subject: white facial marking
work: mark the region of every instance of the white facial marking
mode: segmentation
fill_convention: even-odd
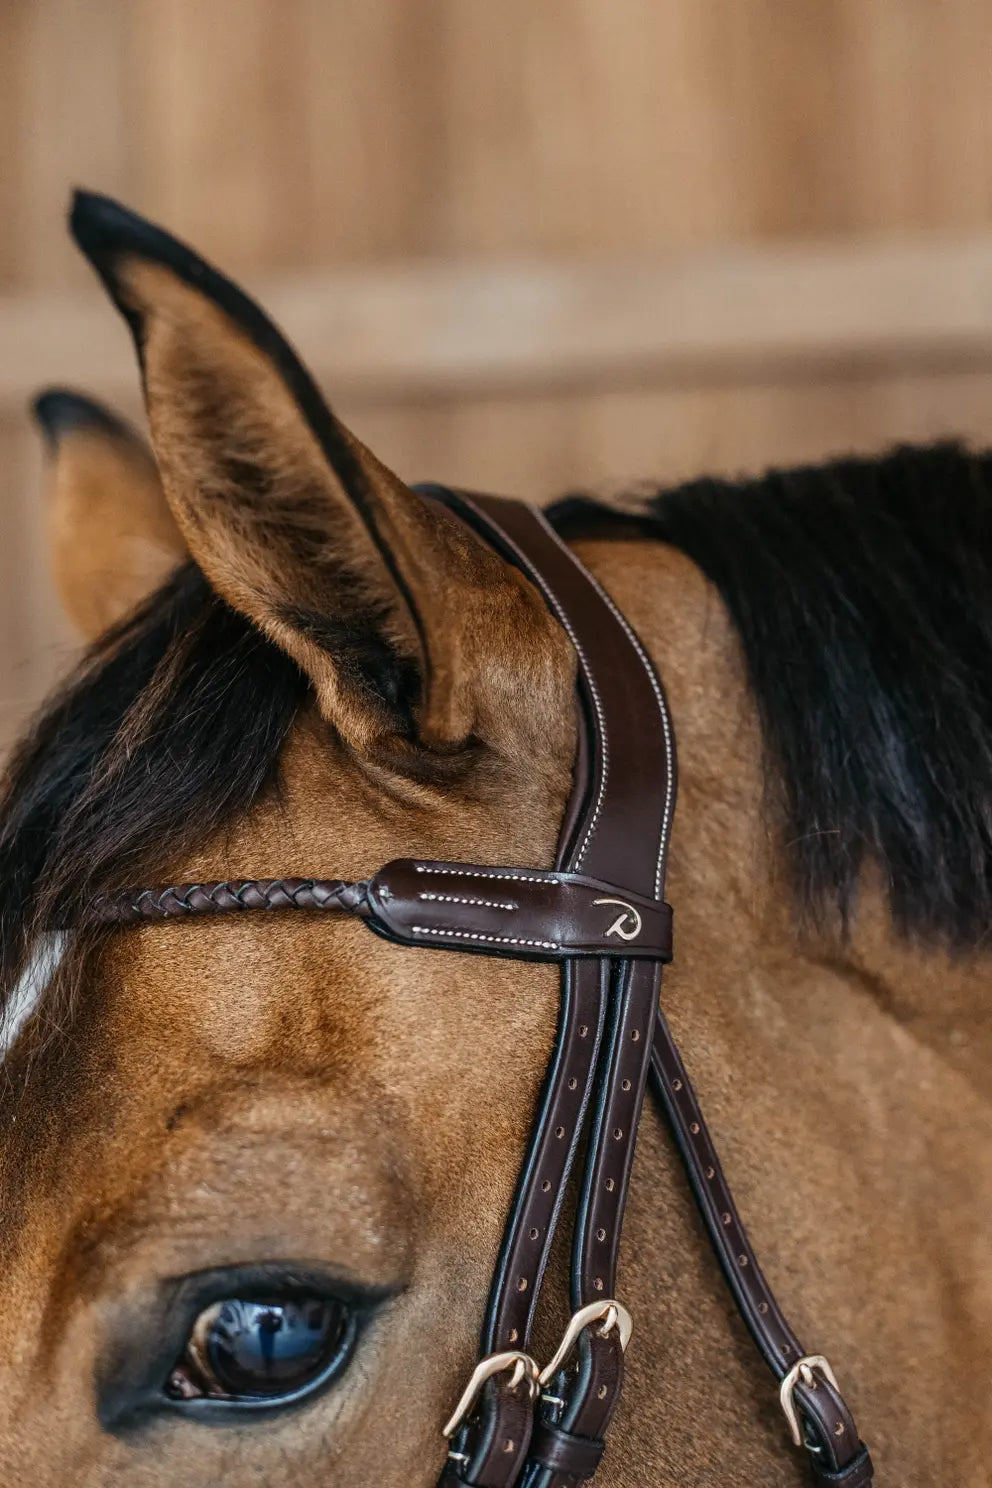
[[[65,932],[59,931],[42,936],[34,948],[29,961],[7,1007],[0,1018],[0,1062],[6,1057],[51,981],[65,952],[68,938]]]

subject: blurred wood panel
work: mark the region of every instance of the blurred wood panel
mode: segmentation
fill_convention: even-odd
[[[953,433],[987,444],[992,416],[992,0],[499,0],[85,0],[0,0],[0,729],[2,738],[63,662],[66,641],[46,577],[37,446],[19,407],[38,381],[70,380],[136,408],[136,384],[126,337],[67,241],[62,222],[70,184],[109,191],[170,226],[262,294],[305,349],[338,405],[402,472],[543,496],[574,486],[666,481]]]
[[[658,386],[613,390],[568,390],[542,395],[482,397],[476,400],[437,399],[398,408],[342,403],[340,411],[360,435],[409,481],[436,479],[456,485],[479,486],[481,470],[488,489],[544,503],[571,489],[607,493],[659,488],[706,474],[736,476],[759,473],[770,464],[793,465],[840,454],[878,451],[896,443],[957,437],[981,449],[992,445],[992,365],[938,375],[923,371],[860,378],[846,373],[764,384],[716,383],[683,387]]]
[[[72,639],[55,599],[48,569],[42,501],[41,461],[39,444],[23,419],[14,420],[0,417],[0,572],[0,634],[5,652],[0,670],[0,749],[21,729],[32,707],[63,671],[73,654]]]
[[[295,342],[313,371],[338,393],[374,402],[434,393],[475,397],[480,391],[589,383],[634,388],[647,381],[733,377],[774,380],[788,368],[802,378],[830,363],[864,371],[864,364],[947,367],[992,359],[992,232],[958,242],[937,238],[709,251],[646,262],[625,260],[435,261],[387,268],[292,275],[257,285],[256,295]],[[24,404],[38,385],[60,379],[112,400],[130,396],[135,386],[135,359],[124,327],[94,283],[88,296],[0,296],[0,406]]]
[[[978,226],[992,216],[992,124],[988,80],[992,19],[990,0],[669,0],[334,0],[0,0],[5,229],[19,245],[1,259],[8,283],[52,286],[81,281],[58,226],[66,189],[74,181],[124,196],[140,209],[159,215],[237,272],[437,253],[572,252],[634,253],[777,237]]]

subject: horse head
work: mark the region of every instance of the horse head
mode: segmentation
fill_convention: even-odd
[[[447,1451],[439,1432],[473,1359],[482,1309],[557,1016],[554,969],[423,951],[407,956],[353,924],[265,916],[265,921],[145,928],[86,949],[82,928],[6,1064],[1,1228],[5,1275],[4,1476],[41,1485],[226,1481],[412,1484],[435,1481]],[[61,866],[35,864],[22,908],[88,900],[117,877],[222,878],[229,869],[278,877],[291,861],[311,874],[362,877],[397,856],[550,864],[570,778],[574,738],[572,648],[533,587],[462,524],[409,489],[336,420],[286,341],[243,293],[168,236],[102,199],[78,199],[73,230],[135,334],[155,460],[124,426],[65,394],[39,406],[53,448],[51,517],[60,590],[94,647],[56,728],[64,794],[56,807],[52,751],[38,745],[32,769],[41,810],[65,812]],[[294,1340],[267,1395],[253,1394],[273,1328]]]

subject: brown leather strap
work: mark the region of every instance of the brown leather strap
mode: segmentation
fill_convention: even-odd
[[[534,509],[488,498],[460,496],[454,504],[538,585],[575,645],[584,710],[572,805],[567,813],[556,867],[626,886],[619,898],[660,907],[665,857],[675,796],[674,742],[663,691],[643,648],[613,603]],[[657,960],[633,962],[625,945],[609,976],[609,1030],[600,1053],[574,1067],[566,1056],[553,1062],[498,1268],[483,1336],[483,1350],[529,1345],[530,1324],[578,1132],[567,1117],[581,1116],[595,1074],[595,1090],[585,1174],[576,1220],[571,1289],[573,1309],[614,1296],[617,1254],[635,1138],[642,1105],[657,992]],[[550,1426],[562,1425],[594,1441],[602,1436],[619,1395],[622,1367],[600,1371],[618,1352],[616,1333],[604,1338],[591,1329],[580,1338],[579,1357],[592,1362],[590,1367],[568,1367],[546,1407]],[[565,979],[558,1050],[582,1045],[582,1030],[598,1039],[601,1017],[575,1025],[574,987],[585,988],[586,974],[574,963]],[[558,1479],[548,1465],[533,1463],[525,1480],[549,1485]],[[548,1173],[539,1159],[558,1139],[562,1160]],[[553,1200],[550,1223],[540,1224]]]
[[[747,1239],[693,1094],[691,1114],[684,1115],[687,1102],[678,1102],[679,1091],[692,1092],[667,1025],[660,1022],[656,1046],[670,1051],[682,1074],[673,1073],[675,1103],[669,1115],[687,1161],[692,1155],[704,1194],[709,1196],[707,1215],[711,1233],[746,1319],[753,1322],[756,1339],[780,1379],[803,1354],[774,1300]],[[814,1475],[828,1482],[825,1473],[851,1484],[871,1481],[871,1464],[844,1402],[818,1370],[809,1376],[814,1388],[798,1382],[793,1397],[802,1412]],[[616,1057],[608,1063],[614,1078],[605,1075],[598,1125],[593,1134],[577,1237],[577,1262],[573,1269],[573,1287],[578,1282],[576,1304],[587,1297],[589,1285],[605,1287],[614,1270],[620,1225],[597,1224],[597,1201],[602,1193],[602,1163],[609,1148],[603,1132],[624,1132],[619,1122],[610,1128],[610,1115],[616,1108]],[[505,537],[508,531],[518,562],[541,586],[552,605],[561,615],[561,578],[555,561],[549,565],[546,549],[535,561],[532,532],[524,530],[523,541],[515,518],[507,524],[504,503],[499,506],[499,519]],[[584,1434],[595,1440],[603,1435],[619,1394],[619,1377],[612,1386],[600,1384],[596,1392],[602,1415],[598,1421],[592,1399],[582,1398]],[[574,1479],[533,1459],[525,1480],[529,1488],[566,1488]],[[657,867],[655,894],[661,896],[665,846],[674,792],[674,762],[670,754],[666,783],[670,797]],[[588,815],[573,809],[572,841],[590,829]],[[655,678],[654,686],[660,714],[654,728],[668,734],[667,712]],[[579,652],[583,678],[588,682],[591,669],[586,651],[563,616]],[[638,886],[637,875],[596,867],[605,876]],[[592,1359],[609,1344],[593,1336],[583,1342]],[[609,661],[623,673],[615,634],[606,641],[615,648]],[[614,1178],[610,1191],[618,1194],[618,1219],[621,1214],[626,1185],[619,1186]],[[598,1254],[590,1236],[614,1247],[613,1256]],[[644,791],[644,776],[636,767],[626,776]],[[552,1419],[560,1411],[564,1417],[569,1401],[552,1409]],[[573,617],[582,611],[571,602],[566,606]],[[555,594],[550,593],[548,570],[554,575]],[[647,675],[653,676],[649,663],[640,652]],[[598,749],[608,748],[610,741],[599,737]],[[712,1199],[722,1200],[722,1207],[714,1211]],[[607,836],[607,854],[615,840]],[[632,1094],[633,1078],[626,1076]]]
[[[634,1152],[634,1141],[643,1103],[661,976],[659,964],[625,962],[620,970],[609,1052],[605,1056],[590,1138],[583,1191],[578,1208],[572,1275],[573,1305],[578,1308],[615,1293],[620,1238]],[[580,1339],[579,1366],[574,1375],[562,1373],[542,1400],[542,1422],[600,1442],[604,1439],[620,1398],[623,1379],[623,1354],[615,1331],[605,1337],[593,1326]],[[525,1479],[528,1488],[571,1488],[578,1480],[574,1461],[569,1469],[563,1464],[553,1470],[535,1461],[532,1453],[532,1467]]]
[[[547,1393],[551,1398],[545,1402],[545,1413],[535,1431],[535,1437],[542,1427],[558,1433],[558,1461],[549,1464],[532,1450],[521,1488],[571,1488],[593,1476],[599,1464],[589,1449],[575,1446],[576,1441],[599,1447],[601,1457],[607,1432],[620,1399],[624,1375],[624,1354],[616,1332],[604,1337],[589,1329],[580,1341],[574,1374],[562,1373]],[[562,1400],[562,1405],[549,1411],[554,1399]]]
[[[805,1355],[805,1350],[785,1319],[760,1266],[738,1212],[699,1103],[664,1014],[659,1010],[655,1027],[651,1074],[653,1086],[671,1127],[710,1238],[739,1310],[758,1348],[775,1377],[781,1381]],[[819,1370],[814,1370],[815,1389],[798,1382],[793,1394],[803,1420],[814,1479],[848,1484],[854,1488],[871,1480],[872,1466],[851,1414],[841,1396]],[[821,1478],[824,1471],[850,1476]]]
[[[830,1488],[831,1484],[838,1488],[868,1488],[873,1480],[873,1465],[867,1448],[863,1447],[845,1468],[834,1471],[821,1468],[817,1463],[813,1463],[813,1481],[816,1488]]]
[[[525,1466],[533,1427],[533,1398],[522,1383],[510,1388],[504,1379],[493,1378],[484,1388],[476,1430],[464,1439],[464,1450],[456,1450],[451,1454],[438,1488],[450,1488],[468,1481],[479,1488],[503,1488],[507,1482],[515,1483]]]
[[[545,1268],[589,1101],[602,1038],[611,983],[610,964],[597,960],[565,963],[558,1032],[538,1110],[494,1278],[482,1333],[484,1353],[528,1345]]]

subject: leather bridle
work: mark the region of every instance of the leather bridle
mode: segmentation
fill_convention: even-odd
[[[650,1080],[674,1135],[710,1237],[744,1321],[779,1385],[781,1401],[795,1444],[806,1448],[815,1484],[862,1488],[873,1480],[872,1463],[825,1358],[807,1354],[781,1313],[747,1238],[685,1067],[659,1005],[662,965],[671,959],[671,912],[663,900],[665,864],[676,791],[674,736],[664,694],[650,659],[622,614],[535,507],[427,486],[420,493],[445,504],[533,581],[568,634],[578,656],[579,744],[572,792],[553,870],[398,860],[360,884],[309,879],[235,880],[129,891],[101,901],[97,917],[109,925],[239,911],[303,909],[357,915],[375,932],[400,945],[561,962],[562,993],[556,1037],[489,1296],[478,1363],[444,1431],[451,1445],[440,1488],[570,1488],[595,1476],[621,1389],[631,1317],[616,1297],[616,1268],[626,1196],[646,1084]],[[552,1242],[560,1223],[567,1183],[584,1135],[584,1163],[572,1233],[570,1323],[556,1355],[543,1369],[531,1354],[532,1326]]]

